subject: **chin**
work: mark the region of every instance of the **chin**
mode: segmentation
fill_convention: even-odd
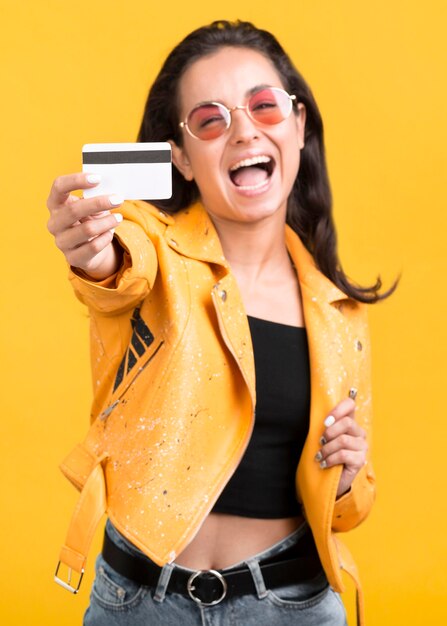
[[[243,207],[239,209],[235,215],[235,219],[242,222],[251,223],[258,222],[270,218],[276,217],[285,219],[285,208],[281,205],[273,205],[269,204],[261,204]]]

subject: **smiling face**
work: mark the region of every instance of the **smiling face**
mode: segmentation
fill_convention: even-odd
[[[305,109],[300,103],[285,120],[275,125],[261,124],[250,118],[245,110],[238,109],[231,112],[231,126],[219,137],[205,141],[192,137],[184,127],[182,148],[173,144],[173,161],[187,180],[194,179],[199,189],[201,199],[208,213],[217,220],[252,222],[274,215],[285,221],[287,201],[299,168],[300,150],[304,144]],[[184,120],[197,105],[204,102],[220,102],[230,109],[246,104],[251,95],[266,86],[284,88],[279,75],[271,62],[259,52],[247,48],[225,47],[213,54],[202,58],[191,65],[183,75],[179,85],[180,119]]]

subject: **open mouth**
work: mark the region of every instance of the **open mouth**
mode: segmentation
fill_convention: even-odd
[[[268,180],[274,171],[275,163],[272,158],[266,155],[261,155],[244,159],[236,163],[230,168],[229,173],[230,178],[235,186],[247,190],[261,188]]]

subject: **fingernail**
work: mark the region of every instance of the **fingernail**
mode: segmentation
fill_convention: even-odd
[[[110,232],[113,236],[115,232],[115,231],[114,227],[113,229],[110,229]]]
[[[116,195],[112,195],[110,196],[109,197],[109,201],[112,206],[118,206],[124,202],[124,199],[120,196]]]
[[[321,446],[325,445],[327,442],[326,438],[323,436],[321,437],[320,438],[319,442]]]
[[[320,463],[320,468],[324,469],[327,468],[327,464],[326,460],[322,460]]]
[[[114,216],[117,222],[119,223],[123,221],[123,217],[122,214],[116,213],[114,213]]]
[[[322,461],[323,457],[322,453],[320,452],[322,451],[318,451],[315,456],[315,461],[320,462],[318,461]]]
[[[101,175],[99,174],[90,174],[88,175],[87,176],[87,182],[91,184],[96,184],[100,182],[101,182]]]
[[[349,398],[353,399],[354,400],[356,399],[358,391],[357,388],[353,387],[349,389]]]
[[[324,425],[327,427],[328,427],[332,426],[335,422],[335,419],[333,415],[329,415],[324,421]]]

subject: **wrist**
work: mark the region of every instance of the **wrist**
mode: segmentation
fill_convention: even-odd
[[[123,249],[116,237],[114,237],[111,243],[103,251],[103,258],[93,269],[92,267],[82,268],[76,267],[72,269],[75,273],[88,280],[98,282],[103,281],[114,276],[120,267],[123,261],[124,250]]]

